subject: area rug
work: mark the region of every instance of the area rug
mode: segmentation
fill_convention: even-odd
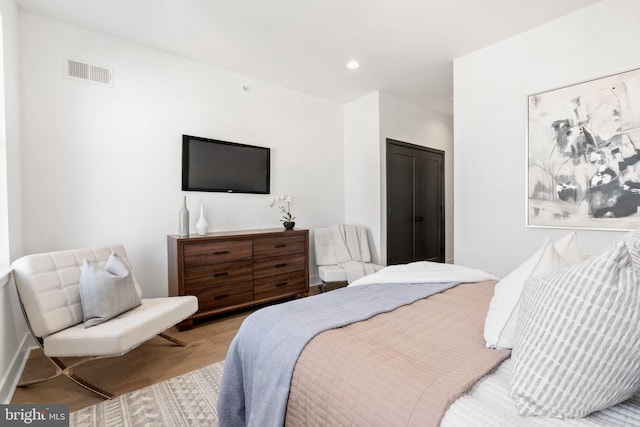
[[[216,406],[223,369],[224,361],[222,361],[165,381],[117,397],[113,399],[70,413],[70,426],[84,427],[95,426],[115,427],[130,426],[160,426],[165,427],[196,426],[217,427],[218,419]]]

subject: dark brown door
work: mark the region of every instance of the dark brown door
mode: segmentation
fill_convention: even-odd
[[[387,139],[387,264],[396,264],[424,260],[431,261],[444,262],[444,152],[398,141]]]

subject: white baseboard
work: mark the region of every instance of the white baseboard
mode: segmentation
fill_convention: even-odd
[[[0,403],[5,404],[9,404],[12,398],[20,378],[25,367],[31,350],[37,348],[37,347],[30,333],[28,331],[24,336],[19,347],[16,352],[12,360],[9,368],[3,377],[0,386]]]

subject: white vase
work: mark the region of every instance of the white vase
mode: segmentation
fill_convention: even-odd
[[[179,228],[178,235],[181,237],[189,237],[189,212],[187,208],[186,201],[186,195],[183,198],[183,203],[181,208],[179,212]]]
[[[209,227],[209,224],[206,219],[204,215],[204,211],[203,206],[201,203],[200,216],[195,227],[198,234],[202,236],[206,235]]]

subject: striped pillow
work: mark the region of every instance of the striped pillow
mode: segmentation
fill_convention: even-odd
[[[640,389],[640,250],[640,231],[635,231],[627,235],[619,242],[599,256],[548,276],[528,279],[524,289],[518,326],[519,336],[512,353],[513,369],[510,394],[514,397],[520,414],[562,418],[583,417],[592,412],[614,405],[627,399]]]
[[[100,324],[122,313],[140,305],[141,301],[134,284],[132,274],[127,265],[117,254],[113,253],[103,267],[95,263],[84,260],[79,283],[79,290],[84,317],[84,327],[86,328]]]

